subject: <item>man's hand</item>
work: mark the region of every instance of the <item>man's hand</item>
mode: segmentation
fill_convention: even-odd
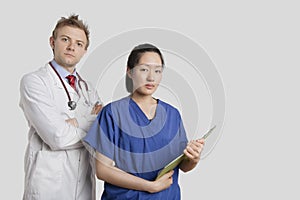
[[[76,118],[71,118],[64,121],[66,121],[66,122],[75,127],[78,128],[78,126],[79,126],[77,121]]]
[[[91,112],[91,114],[98,114],[101,110],[103,106],[101,105],[103,104],[98,104],[98,103],[97,101],[93,108]]]

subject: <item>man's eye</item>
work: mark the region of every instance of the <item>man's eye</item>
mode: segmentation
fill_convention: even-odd
[[[147,69],[144,68],[140,69],[140,71],[147,72],[149,70]]]
[[[159,70],[155,70],[155,73],[159,73],[159,74],[163,71]]]
[[[68,38],[62,38],[62,41],[67,42],[68,40]]]
[[[79,47],[83,47],[83,44],[82,43],[78,43],[77,44]]]

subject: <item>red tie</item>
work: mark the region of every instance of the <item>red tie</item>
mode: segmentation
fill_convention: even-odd
[[[74,90],[76,91],[76,83],[75,85],[76,80],[76,76],[72,75],[68,75],[66,78],[68,79],[69,83]]]

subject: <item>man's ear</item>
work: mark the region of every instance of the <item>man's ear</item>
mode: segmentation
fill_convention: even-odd
[[[54,50],[55,45],[55,41],[52,35],[49,39],[50,47],[51,45],[52,50]]]

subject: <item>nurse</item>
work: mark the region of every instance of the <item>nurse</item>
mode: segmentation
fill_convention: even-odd
[[[29,73],[23,76],[20,85],[20,105],[23,110],[29,126],[28,143],[25,158],[25,185],[23,200],[95,200],[95,194],[93,189],[95,185],[94,174],[90,160],[89,154],[84,147],[81,141],[95,119],[102,106],[94,104],[100,101],[96,91],[80,76],[76,69],[78,63],[86,52],[89,45],[89,31],[86,25],[78,17],[78,15],[72,15],[67,18],[62,17],[57,23],[50,38],[50,45],[53,52],[53,59],[44,66],[34,72]]]
[[[121,200],[132,199],[138,200],[147,199],[161,199],[180,200],[180,188],[178,184],[178,179],[179,169],[185,172],[192,170],[200,160],[200,155],[204,144],[204,140],[196,140],[188,143],[180,114],[176,108],[160,99],[153,97],[154,92],[156,91],[161,81],[164,68],[164,59],[159,49],[151,44],[142,44],[135,47],[131,52],[128,58],[127,65],[127,74],[126,85],[130,95],[107,105],[103,108],[84,139],[92,149],[96,150],[96,173],[97,177],[105,182],[104,191],[101,198],[105,200],[112,199],[117,199]],[[182,153],[186,154],[186,159],[182,161],[180,165],[160,178],[155,180],[159,171],[167,164]]]

